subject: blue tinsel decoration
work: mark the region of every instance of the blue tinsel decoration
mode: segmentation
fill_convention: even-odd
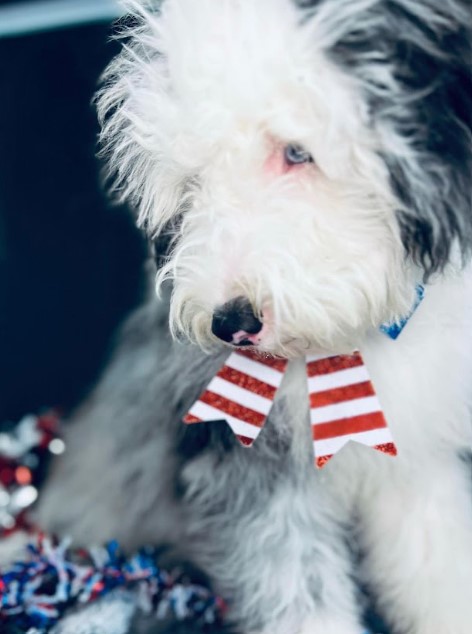
[[[39,538],[37,545],[30,545],[28,560],[13,564],[9,570],[0,574],[0,631],[5,632],[27,632],[31,634],[46,634],[71,607],[87,604],[101,598],[117,588],[136,589],[141,597],[145,596],[147,608],[159,618],[173,617],[177,620],[203,624],[220,623],[225,604],[207,588],[192,583],[179,571],[168,572],[156,566],[156,552],[152,549],[143,549],[128,560],[120,553],[117,542],[112,542],[103,549],[70,551],[67,541],[54,545],[50,539]]]

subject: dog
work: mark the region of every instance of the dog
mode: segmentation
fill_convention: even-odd
[[[393,634],[470,634],[472,623],[472,481],[468,459],[472,446],[472,274],[469,263],[472,243],[471,173],[472,159],[471,15],[466,0],[166,0],[127,3],[134,20],[122,29],[123,51],[107,69],[97,101],[103,150],[116,195],[136,208],[138,222],[157,244],[159,301],[153,297],[124,324],[112,364],[66,430],[68,456],[56,464],[37,514],[42,525],[88,542],[116,537],[130,548],[147,541],[168,543],[208,573],[223,596],[231,597],[229,619],[243,634],[361,634],[361,603],[354,578],[370,589]],[[303,354],[346,354],[361,350],[399,450],[396,459],[351,442],[319,473],[313,468]],[[217,371],[229,349],[242,347],[292,360],[266,425],[252,449],[241,448],[224,423],[204,423],[184,429],[180,420]],[[425,283],[425,298],[395,342],[378,331],[384,322],[398,322],[411,310],[417,283]]]

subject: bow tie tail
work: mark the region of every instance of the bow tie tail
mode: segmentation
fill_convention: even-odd
[[[185,423],[190,424],[205,421],[217,421],[226,420],[242,444],[246,446],[251,446],[259,434],[266,420],[273,403],[277,390],[280,386],[287,363],[286,360],[256,355],[248,351],[231,353],[225,363],[200,397],[192,406],[184,419]]]
[[[310,404],[310,415],[316,466],[321,468],[350,441],[358,442],[393,456],[398,453],[365,365],[360,353],[349,355],[322,357],[311,357],[307,359],[307,375]]]

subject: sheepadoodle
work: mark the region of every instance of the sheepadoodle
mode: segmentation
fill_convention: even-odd
[[[133,204],[140,224],[157,244],[159,301],[150,299],[125,325],[114,357],[101,382],[67,429],[69,453],[55,470],[38,513],[43,524],[87,542],[115,537],[130,546],[151,540],[171,544],[210,575],[219,591],[231,598],[229,618],[243,634],[361,634],[361,606],[354,579],[370,589],[393,634],[469,634],[472,630],[472,479],[467,459],[472,447],[472,272],[468,264],[472,243],[471,172],[471,5],[466,0],[166,0],[128,3],[133,20],[124,31],[124,49],[108,69],[98,101],[103,147],[117,195]],[[361,350],[399,450],[396,459],[351,442],[319,473],[313,468],[303,356],[308,353],[339,354]],[[224,423],[205,423],[184,429],[181,419],[221,365],[229,347],[245,346],[292,360],[268,421],[253,449],[240,447]],[[378,330],[382,323],[397,321],[410,312],[418,282],[425,285],[425,298],[395,342]]]

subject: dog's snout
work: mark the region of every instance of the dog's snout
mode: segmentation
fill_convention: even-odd
[[[250,303],[246,298],[241,296],[231,300],[216,309],[213,315],[212,322],[212,331],[215,336],[224,341],[236,345],[241,346],[254,345],[258,343],[257,335],[262,329],[263,324],[256,316]]]

